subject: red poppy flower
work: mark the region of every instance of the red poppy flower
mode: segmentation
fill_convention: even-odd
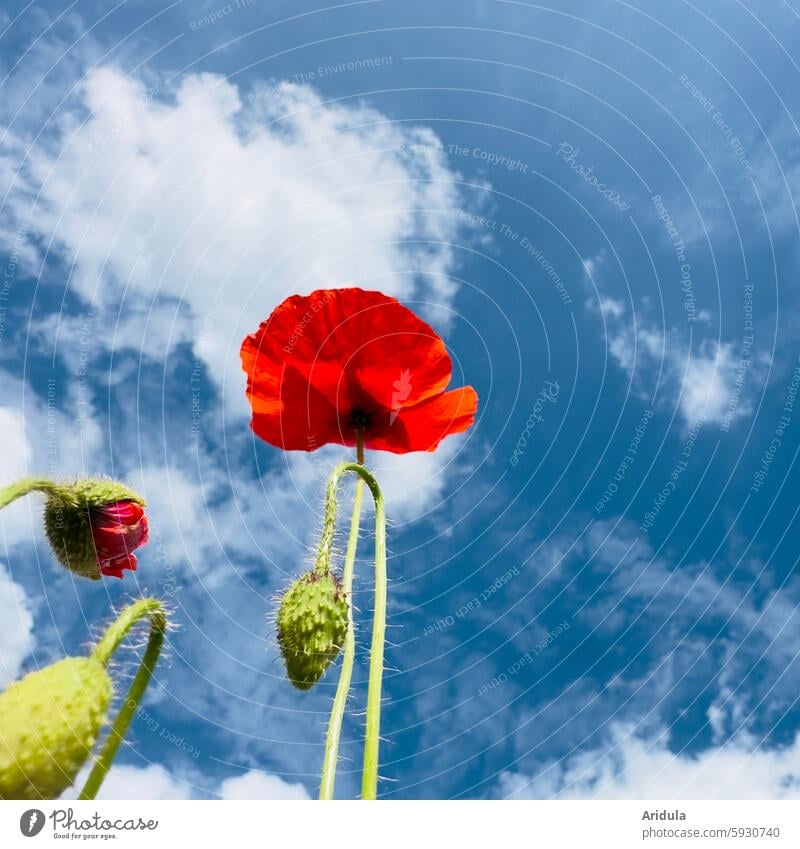
[[[111,504],[90,508],[90,526],[99,568],[102,575],[122,578],[124,570],[136,571],[137,559],[132,551],[148,542],[148,520],[141,505],[133,501],[123,500]]]
[[[445,391],[451,377],[452,363],[442,340],[429,325],[393,298],[378,292],[349,288],[316,291],[307,296],[288,297],[254,333],[246,337],[241,348],[242,366],[248,377],[247,395],[253,411],[251,426],[255,433],[270,444],[288,450],[314,450],[328,443],[354,446],[361,431],[366,448],[400,453],[434,450],[445,436],[465,431],[473,422],[478,398],[472,386]]]

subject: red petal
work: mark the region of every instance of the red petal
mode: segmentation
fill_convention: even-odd
[[[242,366],[248,376],[247,394],[253,410],[252,429],[268,443],[289,450],[314,450],[327,442],[354,446],[356,439],[354,413],[366,422],[366,447],[395,451],[432,450],[446,435],[464,430],[471,424],[478,401],[472,388],[443,394],[451,375],[451,360],[440,337],[411,311],[383,293],[352,289],[319,290],[307,296],[292,296],[282,303],[255,333],[245,338],[241,350]]]
[[[149,537],[148,520],[141,505],[131,501],[122,501],[90,509],[90,525],[99,567],[101,574],[121,578],[124,570],[136,571],[137,561],[133,551],[147,542]]]
[[[256,434],[268,443],[286,450],[298,450],[313,451],[327,443],[348,444],[340,428],[338,412],[321,393],[312,386],[292,367],[287,365],[283,368],[281,378],[274,386],[267,383],[256,383],[248,393],[253,412],[251,427]]]
[[[98,507],[92,508],[92,520],[94,525],[103,526],[134,525],[144,516],[144,510],[142,506],[134,501],[125,500]]]
[[[402,403],[410,406],[437,394],[446,388],[451,376],[451,362],[443,342],[431,327],[396,300],[380,293],[351,288],[334,290],[319,290],[308,296],[292,296],[282,303],[255,333],[245,338],[241,351],[242,363],[251,383],[262,383],[273,387],[283,365],[289,363],[324,395],[333,406],[346,411],[370,401],[375,406],[391,409]]]
[[[99,564],[99,568],[102,575],[111,577],[122,578],[125,570],[136,571],[138,563],[135,554],[130,554],[111,561],[104,561]]]
[[[468,386],[446,392],[412,407],[404,408],[398,413],[394,422],[372,430],[365,442],[366,447],[375,450],[384,450],[396,453],[404,453],[412,451],[433,451],[446,436],[467,430],[473,423],[478,404],[477,394],[473,388]]]

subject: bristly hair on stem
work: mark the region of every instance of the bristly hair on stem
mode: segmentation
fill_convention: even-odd
[[[335,511],[337,486],[345,473],[352,472],[358,475],[351,526],[345,562],[343,590],[348,598],[352,598],[352,585],[361,509],[361,501],[364,484],[369,488],[375,507],[375,558],[376,562],[375,607],[370,655],[370,664],[362,797],[368,799],[377,796],[377,776],[382,678],[383,674],[383,649],[385,638],[386,598],[386,548],[385,544],[386,526],[382,493],[375,477],[360,463],[341,463],[334,468],[329,480],[326,507]],[[352,605],[348,605],[348,622],[342,668],[332,708],[326,743],[319,798],[332,800],[342,721],[346,705],[355,657],[355,641]],[[359,459],[363,458],[363,447],[359,445]],[[328,545],[326,537],[320,544]]]
[[[154,598],[146,598],[129,605],[108,628],[91,655],[104,665],[108,665],[114,653],[131,630],[139,621],[150,620],[150,634],[141,663],[111,729],[80,794],[77,799],[86,800],[95,798],[111,766],[133,718],[138,709],[160,656],[166,633],[168,620],[167,610],[162,602]]]

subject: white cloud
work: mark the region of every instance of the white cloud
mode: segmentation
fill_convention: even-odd
[[[306,800],[311,799],[303,784],[295,784],[287,782],[275,775],[252,770],[239,776],[226,779],[221,783],[217,792],[222,797],[226,799],[253,800],[265,799],[274,800],[282,799],[289,800]]]
[[[652,362],[664,356],[665,340],[663,334],[651,327],[635,327],[625,318],[626,310],[623,302],[612,299],[601,299],[600,306],[607,321],[607,341],[609,352],[619,366],[630,373],[634,371],[638,359],[641,364],[642,359]]]
[[[663,734],[646,740],[637,736],[631,727],[615,726],[609,746],[580,753],[562,762],[550,763],[536,777],[512,772],[501,773],[497,795],[507,798],[616,799],[800,799],[800,737],[784,749],[758,749],[754,740],[744,736],[695,756],[669,751]]]
[[[533,578],[549,586],[565,584],[563,603],[580,612],[580,627],[590,628],[595,638],[609,643],[609,658],[625,642],[641,646],[641,659],[619,666],[625,697],[609,688],[592,694],[593,709],[584,712],[574,691],[568,703],[547,714],[559,725],[564,715],[575,714],[563,730],[575,734],[574,745],[585,744],[575,729],[580,712],[590,735],[605,721],[625,722],[646,716],[669,725],[690,704],[692,717],[700,728],[706,721],[715,742],[741,734],[744,728],[766,734],[792,706],[796,697],[795,681],[800,660],[800,580],[793,576],[779,582],[772,567],[755,558],[743,557],[736,542],[729,551],[719,551],[713,562],[689,559],[681,552],[655,548],[634,521],[616,518],[596,520],[577,539],[565,533],[550,537],[526,564]],[[526,631],[511,619],[508,628],[521,652],[530,648]],[[712,704],[703,706],[696,698],[698,692],[713,694]]]
[[[432,130],[395,123],[366,106],[325,102],[312,88],[287,83],[267,98],[250,100],[226,78],[211,74],[187,74],[156,96],[140,81],[108,66],[88,70],[75,96],[53,118],[55,128],[27,149],[36,128],[13,130],[5,157],[19,161],[27,150],[26,168],[14,181],[6,168],[6,239],[13,237],[15,219],[25,219],[33,236],[49,242],[75,267],[70,279],[74,291],[114,320],[104,341],[116,347],[133,347],[161,360],[173,342],[193,338],[195,351],[225,388],[233,410],[245,411],[238,355],[239,343],[288,293],[330,286],[362,285],[406,297],[421,295],[440,308],[448,306],[455,288],[447,275],[454,261],[449,243],[460,226],[450,210],[458,204],[457,176],[448,169]],[[26,215],[33,195],[38,197],[35,215]],[[123,292],[126,298],[123,313],[116,314]]]
[[[439,507],[446,490],[447,474],[458,469],[459,448],[465,437],[453,435],[440,445],[436,452],[421,452],[403,455],[377,453],[370,458],[370,466],[380,481],[392,521],[417,521],[429,511],[434,511]]]
[[[289,293],[322,287],[360,285],[410,299],[441,328],[446,322],[456,286],[448,275],[455,262],[451,246],[462,226],[450,210],[464,200],[432,130],[394,122],[363,104],[326,103],[311,87],[286,83],[264,98],[251,97],[220,75],[186,74],[169,83],[128,76],[116,67],[100,65],[64,82],[64,90],[43,93],[55,107],[46,131],[39,135],[38,112],[29,123],[11,123],[0,163],[0,192],[6,193],[0,234],[24,259],[37,242],[70,264],[70,288],[85,301],[92,316],[91,345],[133,349],[161,361],[177,342],[189,342],[223,393],[228,424],[248,415],[238,354],[240,342]],[[440,499],[453,450],[452,440],[439,452],[380,461],[392,469],[385,483],[398,520],[421,515]],[[79,362],[83,318],[50,314],[30,328],[39,343],[58,339],[58,352],[69,368]],[[198,501],[176,473],[170,480],[187,498],[171,508],[175,521],[191,519],[188,505]],[[299,500],[317,502],[317,491],[301,490]],[[21,222],[30,238],[22,246],[18,229]],[[291,460],[290,475],[305,459]],[[76,91],[59,103],[74,82]],[[278,490],[293,486],[281,478]]]
[[[97,799],[110,800],[118,799],[129,800],[186,800],[192,798],[192,784],[168,773],[161,765],[151,764],[142,768],[125,765],[115,765],[109,772],[98,794]],[[73,790],[83,785],[80,777]]]
[[[608,315],[613,319],[621,318],[625,312],[625,307],[623,302],[610,297],[601,297],[600,302],[600,306],[601,312]]]
[[[386,503],[391,522],[418,521],[430,511],[434,511],[440,506],[445,495],[448,476],[463,470],[463,463],[458,452],[464,438],[457,434],[443,442],[435,452],[417,452],[401,455],[384,452],[367,452],[366,463],[378,478]],[[287,480],[305,503],[314,506],[318,503],[333,465],[339,461],[354,459],[354,450],[331,447],[311,454],[297,453],[289,454],[286,472]],[[367,510],[370,502],[367,498]]]
[[[703,346],[699,353],[693,353],[686,359],[681,355],[671,355],[673,374],[677,379],[681,368],[685,368],[680,386],[680,408],[685,421],[689,425],[704,420],[724,425],[729,408],[732,421],[749,413],[751,408],[748,403],[738,404],[734,395],[740,362],[730,344],[714,342]]]
[[[631,519],[608,518],[594,521],[576,541],[565,535],[549,539],[541,551],[536,552],[537,575],[554,557],[547,553],[551,547],[557,552],[569,551],[555,566],[553,571],[543,572],[543,578],[556,579],[575,570],[594,570],[607,577],[607,593],[583,615],[602,617],[628,599],[635,599],[637,606],[645,605],[654,616],[653,623],[661,622],[659,615],[669,612],[676,622],[680,613],[689,628],[702,618],[715,623],[725,622],[730,637],[740,641],[762,639],[768,641],[768,652],[782,668],[800,656],[800,634],[796,624],[800,616],[800,580],[793,578],[776,587],[772,574],[758,562],[740,558],[734,553],[734,564],[741,572],[737,581],[727,572],[719,578],[710,562],[679,557],[677,563],[662,551],[657,551]],[[723,562],[724,555],[721,551],[715,563]]]
[[[157,556],[159,572],[175,569],[177,573],[169,577],[182,585],[191,580],[202,579],[205,589],[211,591],[228,581],[240,562],[259,561],[259,572],[266,570],[279,585],[301,571],[318,539],[326,482],[333,466],[342,459],[352,459],[352,451],[332,446],[311,454],[297,453],[285,455],[285,466],[267,471],[259,481],[245,475],[235,479],[216,457],[198,446],[200,471],[177,457],[169,465],[148,465],[131,471],[127,480],[146,500],[151,529],[151,563]],[[458,461],[458,436],[443,444],[435,454],[424,452],[404,456],[374,454],[367,459],[382,485],[391,524],[418,521],[444,507],[447,475]],[[347,536],[354,479],[350,478],[340,488],[339,532],[341,541]],[[362,531],[365,536],[372,535],[372,502],[367,495],[362,513]],[[265,522],[272,532],[264,537]],[[141,579],[149,579],[146,567]]]
[[[114,765],[104,781],[97,798],[104,800],[184,800],[205,798],[208,794],[204,789],[215,783],[201,775],[180,776],[169,772],[161,764],[151,763],[144,767],[128,765]],[[310,796],[302,784],[288,782],[273,774],[252,770],[240,775],[225,779],[209,793],[226,799],[273,800],[308,800]],[[75,798],[89,771],[86,767],[72,788],[65,794],[64,798]]]
[[[303,546],[312,542],[312,532],[319,522],[314,511],[323,498],[324,483],[299,490],[283,471],[266,473],[263,480],[254,480],[245,474],[236,479],[221,467],[213,455],[200,451],[202,471],[198,472],[175,458],[172,464],[163,466],[147,466],[131,471],[129,481],[146,500],[151,523],[151,544],[157,547],[163,563],[190,573],[184,577],[201,578],[207,591],[227,581],[241,558],[260,558],[264,569],[280,563],[285,569],[295,562],[300,565],[304,557]],[[271,529],[268,538],[264,538],[264,527]]]
[[[594,298],[587,301],[587,307],[603,317],[608,352],[618,366],[628,373],[643,397],[650,398],[654,388],[651,382],[659,375],[661,382],[660,392],[669,394],[670,403],[676,406],[685,426],[692,427],[699,422],[718,424],[726,427],[751,413],[755,386],[764,376],[763,362],[751,355],[750,349],[739,352],[734,344],[713,339],[705,339],[690,346],[676,334],[651,322],[642,308],[635,316],[622,301],[595,291]],[[584,259],[584,265],[595,283],[603,258]],[[703,316],[694,325],[700,327]]]
[[[135,381],[148,379],[131,356],[115,357],[113,374],[94,368],[107,347],[131,350],[165,363],[164,379],[170,394],[181,359],[167,356],[176,343],[189,341],[223,394],[226,429],[245,434],[247,409],[238,354],[240,340],[287,294],[327,286],[363,285],[411,300],[441,328],[451,305],[455,287],[449,278],[460,221],[450,211],[464,204],[433,131],[396,122],[363,105],[326,103],[310,88],[291,85],[256,103],[222,76],[185,74],[149,97],[145,84],[111,67],[98,68],[65,73],[62,88],[39,91],[36,110],[10,126],[0,158],[0,191],[5,195],[0,233],[32,274],[43,257],[30,255],[34,247],[48,245],[48,271],[61,260],[69,270],[69,313],[50,314],[26,328],[34,347],[59,358],[56,406],[46,404],[47,387],[14,382],[14,393],[5,393],[27,473],[67,475],[111,470],[111,439],[115,449],[114,472],[146,495],[153,533],[135,580],[162,593],[177,584],[206,639],[191,646],[192,667],[171,669],[170,680],[188,706],[242,730],[259,724],[252,703],[282,705],[272,716],[275,735],[302,745],[279,748],[279,772],[316,767],[305,724],[297,725],[296,696],[283,680],[270,626],[263,621],[270,600],[262,595],[300,572],[315,537],[332,448],[309,455],[275,453],[261,479],[253,481],[236,443],[229,453],[199,444],[176,448],[175,432],[141,406]],[[383,458],[379,464],[392,520],[403,521],[435,509],[446,493],[446,478],[460,443],[451,439],[436,453]],[[214,785],[152,766],[146,771],[121,766],[115,774],[121,796],[157,792],[164,798],[189,798],[192,784]],[[27,539],[40,528],[40,498],[21,501],[22,519],[4,530],[7,545]],[[204,425],[216,437],[219,411],[213,391],[204,397]],[[107,423],[100,395],[109,389],[126,413]],[[270,778],[259,773],[228,786],[229,792],[253,792]],[[79,387],[86,395],[82,423],[75,421],[79,367],[93,377]],[[220,688],[196,688],[198,667]],[[65,275],[49,274],[41,282],[63,286]],[[328,709],[329,692],[319,692],[319,715]],[[91,345],[82,344],[88,314],[91,319]],[[284,794],[298,794],[297,785],[285,785]],[[73,294],[85,303],[73,310]],[[77,90],[59,103],[78,79]]]
[[[3,434],[4,449],[0,458],[0,488],[24,477],[46,477],[62,479],[83,474],[96,474],[103,464],[99,460],[103,440],[100,428],[90,416],[70,416],[70,408],[77,409],[74,387],[65,388],[61,381],[54,380],[44,388],[45,397],[36,394],[29,385],[0,370],[0,394],[6,406],[0,407],[0,428]],[[0,511],[0,542],[7,553],[9,547],[24,541],[32,541],[41,531],[41,496],[34,494],[22,498]]]
[[[30,466],[32,458],[32,451],[25,434],[25,423],[24,418],[19,410],[7,407],[0,407],[0,430],[3,434],[4,449],[0,454],[0,487],[4,487],[23,477],[31,476],[33,472]],[[18,500],[0,511],[0,537],[6,546],[13,544],[29,535],[32,522],[30,504],[23,500]]]
[[[5,565],[0,563],[0,620],[3,624],[0,634],[0,688],[17,678],[22,667],[22,663],[34,648],[33,625],[33,616],[30,604],[22,587],[12,579]]]
[[[736,355],[733,344],[708,339],[691,351],[672,334],[665,335],[658,329],[646,323],[639,326],[634,334],[633,328],[624,326],[625,320],[620,320],[619,324],[612,324],[608,338],[609,352],[621,367],[630,373],[635,373],[639,382],[646,385],[645,372],[649,378],[655,376],[662,361],[664,365],[663,380],[672,400],[677,406],[685,425],[690,428],[700,421],[722,425],[748,415],[752,408],[749,394],[741,397],[749,365]]]

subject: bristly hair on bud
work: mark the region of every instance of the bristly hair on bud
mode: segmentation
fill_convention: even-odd
[[[122,577],[123,570],[136,570],[137,560],[133,551],[148,541],[148,520],[144,513],[145,500],[124,484],[112,480],[86,479],[64,484],[53,484],[46,489],[47,497],[44,516],[46,534],[56,557],[62,565],[79,575],[96,580],[103,575]]]
[[[348,600],[342,589],[341,581],[334,573],[327,570],[314,569],[304,574],[291,585],[281,599],[277,619],[277,633],[279,645],[285,662],[288,678],[297,689],[308,690],[316,684],[336,658],[346,637],[348,625]]]
[[[12,684],[0,696],[0,799],[55,799],[74,782],[79,771],[87,760],[107,718],[107,713],[113,693],[111,678],[101,662],[91,657],[70,657],[34,672]]]

